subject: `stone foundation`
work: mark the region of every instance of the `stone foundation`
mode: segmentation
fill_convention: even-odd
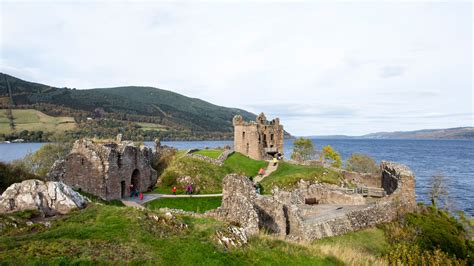
[[[414,175],[406,166],[389,162],[382,162],[381,167],[382,173],[381,180],[386,196],[380,199],[376,198],[367,198],[357,194],[349,193],[350,190],[331,185],[321,184],[310,184],[306,182],[300,182],[298,188],[292,191],[281,191],[275,188],[271,196],[257,195],[252,183],[248,178],[233,174],[225,177],[223,183],[223,195],[222,206],[216,210],[207,213],[207,215],[216,216],[238,224],[244,228],[249,235],[256,234],[260,229],[295,240],[310,241],[326,237],[339,235],[373,226],[377,224],[393,220],[400,214],[412,211],[416,205],[414,186]]]

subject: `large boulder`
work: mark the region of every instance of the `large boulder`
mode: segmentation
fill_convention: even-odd
[[[56,182],[50,181],[46,182],[34,179],[30,180],[26,180],[20,183],[16,183],[7,188],[4,193],[0,196],[0,213],[4,213],[31,210],[36,210],[46,216],[50,216],[58,214],[65,214],[74,209],[79,208],[84,208],[87,204],[87,200],[81,195],[73,190],[68,186],[61,182]]]

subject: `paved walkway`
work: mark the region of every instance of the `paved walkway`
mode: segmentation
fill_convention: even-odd
[[[148,202],[161,198],[195,198],[216,197],[220,197],[223,195],[221,194],[205,194],[185,195],[187,194],[181,195],[164,194],[154,193],[146,193],[148,194],[144,194],[143,193],[144,197],[141,201],[139,197],[127,197],[123,199],[122,200],[122,201],[126,206],[137,207],[136,205],[143,207],[142,205],[143,205]]]
[[[265,174],[262,176],[258,175],[254,177],[254,184],[256,184],[260,182],[266,177],[268,176],[276,170],[277,170],[278,166],[278,162],[275,166],[272,160],[268,160],[270,161],[266,161],[269,163],[265,171]]]

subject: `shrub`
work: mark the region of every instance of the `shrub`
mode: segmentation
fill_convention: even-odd
[[[369,156],[364,154],[354,153],[347,159],[346,164],[346,170],[363,173],[378,173],[380,170],[374,159]]]
[[[338,152],[336,152],[330,145],[326,145],[328,146],[323,147],[322,152],[322,156],[323,160],[328,161],[331,165],[331,166],[339,168],[342,164],[342,161],[340,156]]]
[[[409,244],[396,244],[385,257],[390,265],[465,265],[468,263],[464,260],[458,259],[454,256],[450,256],[446,253],[437,248],[433,250],[421,250],[417,245]]]
[[[444,211],[431,207],[420,206],[416,213],[407,214],[404,218],[397,222],[390,223],[384,226],[388,241],[395,246],[402,245],[392,254],[393,260],[400,259],[407,264],[410,257],[425,256],[425,259],[432,258],[444,258],[440,251],[450,258],[458,258],[462,260],[467,260],[471,266],[473,262],[474,247],[466,231],[463,227],[455,218]],[[411,250],[414,244],[417,250]],[[421,251],[429,251],[427,254]]]
[[[0,191],[2,192],[7,188],[14,183],[16,183],[29,179],[38,179],[38,177],[26,171],[25,171],[19,167],[14,166],[0,162]]]

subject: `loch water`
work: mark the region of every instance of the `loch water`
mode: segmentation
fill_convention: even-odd
[[[469,215],[474,216],[474,141],[456,140],[393,140],[371,139],[313,139],[316,148],[320,149],[326,145],[330,145],[341,154],[344,161],[353,153],[361,153],[369,155],[379,162],[383,160],[400,162],[409,166],[416,175],[416,188],[417,200],[421,202],[428,202],[428,193],[431,176],[437,173],[441,173],[445,175],[450,198],[455,207],[460,210],[464,210]],[[0,161],[8,162],[22,158],[29,152],[33,152],[41,147],[43,143],[15,143],[13,144],[0,144]],[[232,146],[233,141],[163,141],[162,144],[181,149],[222,147],[226,145]],[[285,157],[292,153],[292,140],[285,140]],[[146,145],[153,146],[153,142],[146,142]]]

